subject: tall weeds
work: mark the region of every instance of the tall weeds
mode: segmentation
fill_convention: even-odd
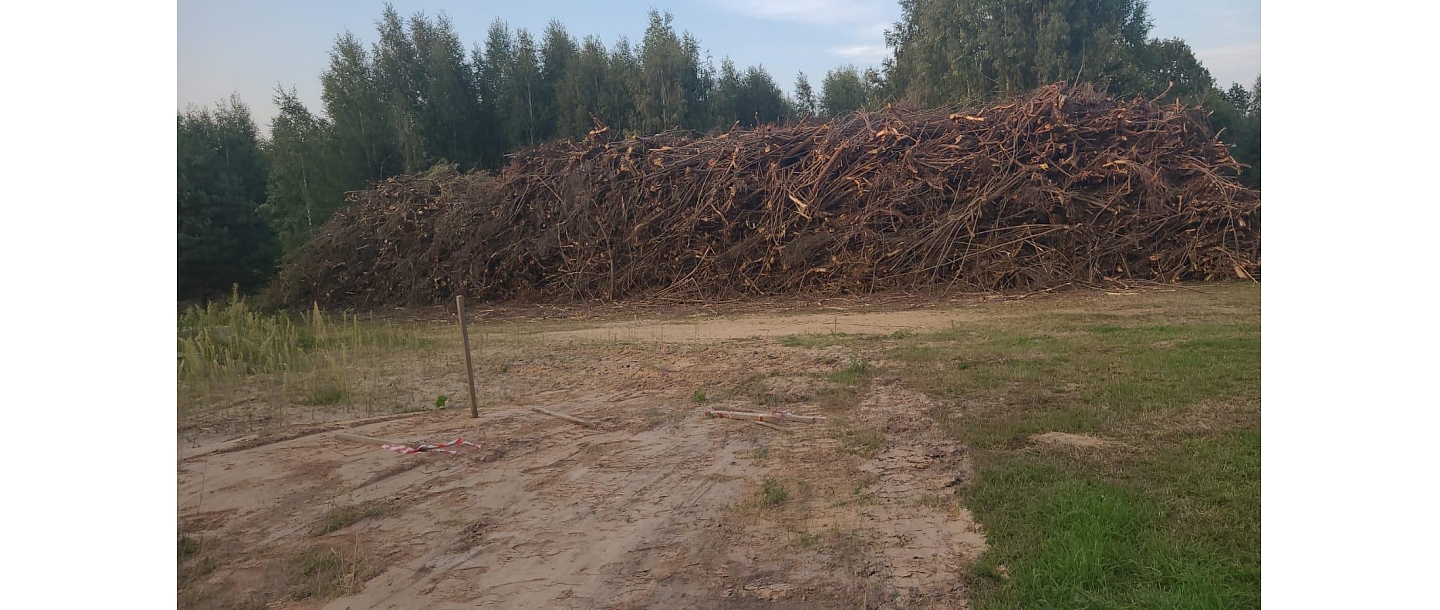
[[[236,395],[244,380],[258,376],[276,377],[266,395],[253,397],[283,407],[289,403],[338,404],[351,397],[350,369],[355,362],[395,349],[424,347],[427,341],[417,332],[388,323],[364,320],[353,314],[328,315],[315,306],[310,311],[269,313],[258,309],[237,293],[227,302],[211,302],[204,306],[192,306],[177,317],[177,376],[182,424],[197,409],[220,406],[248,397]]]

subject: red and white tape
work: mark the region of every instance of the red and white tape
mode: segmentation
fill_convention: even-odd
[[[424,452],[440,452],[452,454],[458,454],[458,451],[447,448],[460,445],[469,445],[478,449],[479,445],[458,438],[453,441],[440,444],[426,444],[416,447],[412,447],[405,445],[399,445],[383,444],[380,448],[407,455]]]

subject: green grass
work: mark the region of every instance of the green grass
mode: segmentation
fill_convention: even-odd
[[[845,385],[855,385],[860,383],[868,378],[872,372],[872,368],[869,362],[857,356],[852,355],[850,363],[846,368],[835,372],[829,375],[829,380]]]
[[[762,504],[765,506],[776,506],[785,502],[789,496],[788,492],[777,482],[772,479],[765,479],[762,484],[761,495]]]
[[[980,482],[966,492],[967,503],[986,527],[991,549],[976,571],[986,575],[994,565],[1005,565],[1012,576],[1009,580],[977,582],[983,608],[1242,608],[1259,606],[1259,522],[1258,435],[1254,462],[1236,477],[1203,470],[1198,484],[1165,478],[1173,483],[1159,494],[1144,483],[1125,485],[1077,468],[1064,468],[1040,459],[1015,459],[983,469]],[[1192,499],[1184,494],[1196,486],[1226,486],[1225,492]],[[1195,518],[1206,513],[1229,513],[1222,519]]]
[[[985,527],[990,547],[971,577],[975,608],[1258,608],[1260,581],[1260,338],[1258,285],[1207,286],[1205,296],[1183,293],[1134,296],[1122,304],[1145,312],[1127,315],[1054,311],[1055,305],[1027,303],[1018,315],[890,340],[885,373],[940,400],[930,413],[946,434],[972,447],[979,481],[960,492],[960,499]],[[1051,431],[1086,434],[1119,442],[1103,449],[1072,451],[1031,444],[1029,435]]]

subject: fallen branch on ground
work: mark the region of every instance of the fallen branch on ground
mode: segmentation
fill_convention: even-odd
[[[811,416],[795,415],[784,411],[767,413],[728,411],[709,409],[704,412],[708,417],[713,417],[764,422],[783,422],[816,423],[824,419],[824,416]]]
[[[533,406],[529,410],[539,413],[562,419],[590,428],[595,428],[596,424],[592,422],[567,414]]]

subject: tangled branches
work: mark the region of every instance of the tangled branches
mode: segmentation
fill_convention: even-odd
[[[611,299],[637,295],[709,296],[804,291],[833,294],[938,284],[973,290],[1008,291],[1142,279],[1164,282],[1260,276],[1259,195],[1236,182],[1239,167],[1196,109],[1106,98],[1088,86],[1054,85],[1001,105],[955,111],[894,109],[784,127],[765,127],[700,138],[673,133],[608,142],[600,129],[584,143],[554,142],[518,154],[498,177],[447,170],[392,179],[351,195],[349,205],[288,261],[275,286],[284,300],[380,304],[434,303],[460,291],[474,298]]]

